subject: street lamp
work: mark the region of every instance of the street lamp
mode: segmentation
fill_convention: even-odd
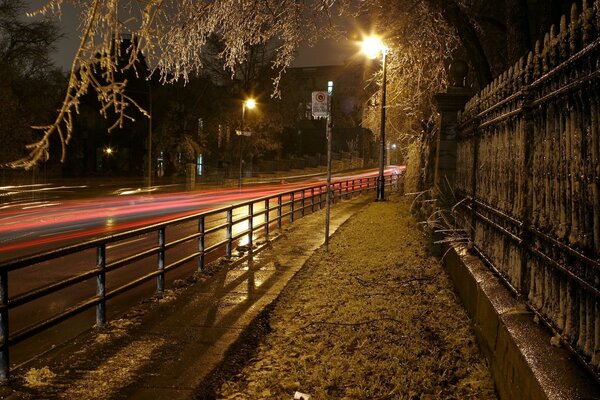
[[[245,110],[248,109],[253,109],[256,107],[256,103],[255,99],[249,98],[243,102],[242,123],[242,128],[243,128],[245,117]]]
[[[243,159],[242,136],[251,136],[251,132],[245,128],[245,119],[246,109],[254,109],[256,106],[256,102],[254,98],[249,98],[243,101],[242,108],[242,122],[240,130],[236,130],[236,134],[240,137],[240,150],[239,173],[239,188],[241,189],[242,185],[243,173]]]
[[[382,84],[380,130],[380,145],[379,168],[379,174],[377,180],[377,196],[376,201],[384,201],[385,199],[384,191],[385,183],[384,177],[385,155],[386,150],[385,141],[386,104],[386,86],[387,70],[386,57],[389,50],[383,43],[381,39],[375,36],[371,36],[364,39],[362,43],[362,47],[363,51],[368,58],[373,59],[377,58],[381,53],[383,75]]]

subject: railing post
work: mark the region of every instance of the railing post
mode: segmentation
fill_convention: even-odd
[[[282,195],[278,195],[278,208],[277,212],[278,224],[278,228],[281,229],[282,227]]]
[[[351,194],[353,198],[356,189],[355,186],[355,179],[352,179],[352,187]]]
[[[295,199],[295,193],[293,192],[291,192],[290,197],[290,222],[293,223],[294,221],[294,217],[295,207],[294,203]]]
[[[331,204],[335,204],[336,200],[336,183],[333,183],[331,186],[331,190],[332,194],[331,199]]]
[[[199,256],[198,261],[198,271],[203,271],[205,264],[205,216],[200,216],[198,220],[198,234],[199,232],[198,245]]]
[[[9,377],[9,370],[10,366],[9,359],[9,320],[8,297],[8,272],[4,268],[0,273],[0,319],[0,381],[6,381]]]
[[[164,270],[165,266],[165,244],[166,228],[161,226],[158,231],[158,244],[159,248],[158,255],[158,269],[159,273],[157,276],[157,294],[160,295],[164,294],[165,282]]]
[[[248,236],[248,240],[249,248],[252,249],[253,241],[253,220],[254,216],[253,211],[254,210],[253,203],[249,203],[251,204],[248,204],[248,232],[249,230]]]
[[[104,243],[97,246],[97,279],[96,277],[97,285],[96,292],[99,302],[96,307],[96,327],[103,327],[106,322],[106,302],[105,298],[106,290],[106,278],[105,274],[106,260],[106,244]]]
[[[266,199],[265,202],[265,228],[265,236],[268,242],[270,227],[269,228],[270,221],[270,199]]]
[[[227,257],[231,257],[232,252],[233,224],[233,208],[231,208],[227,210],[227,218],[226,237],[227,241],[226,248],[226,255]]]
[[[323,207],[323,186],[320,186],[319,189],[319,209],[322,209]]]
[[[315,191],[313,186],[311,189],[311,212],[314,213],[315,211]]]
[[[301,212],[301,217],[304,217],[305,215],[305,190],[303,187],[301,197],[301,205],[302,207]]]

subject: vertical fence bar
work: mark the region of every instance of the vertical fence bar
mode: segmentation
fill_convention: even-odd
[[[282,195],[278,195],[278,207],[277,214],[278,224],[278,228],[281,229],[282,227]]]
[[[199,254],[198,261],[198,271],[202,271],[205,266],[205,218],[203,214],[198,220],[198,231],[199,235],[198,242],[198,250]]]
[[[311,212],[314,213],[315,211],[315,191],[313,186],[311,189]]]
[[[295,203],[295,193],[293,192],[291,192],[290,197],[290,222],[294,223],[294,218],[295,206],[294,201]]]
[[[249,203],[248,206],[248,245],[250,249],[252,249],[253,241],[253,226],[254,226],[253,222],[254,214],[254,210],[253,203]]]
[[[529,290],[528,263],[531,257],[532,238],[529,230],[532,221],[534,176],[533,173],[534,164],[533,155],[534,125],[533,112],[531,104],[531,95],[528,90],[524,90],[523,97],[523,114],[524,130],[522,147],[523,151],[525,173],[521,183],[522,207],[523,212],[522,219],[522,224],[520,235],[522,239],[520,255],[520,269],[518,287],[520,294],[526,298]]]
[[[9,378],[9,370],[10,366],[9,359],[9,321],[8,298],[8,271],[4,269],[0,273],[0,319],[0,380],[5,381]]]
[[[158,269],[159,273],[157,276],[157,294],[161,295],[164,293],[165,285],[165,276],[164,272],[165,264],[165,255],[166,229],[165,227],[161,227],[158,232],[158,244],[159,248],[158,255]]]
[[[322,209],[323,205],[323,186],[320,186],[319,189],[319,209]]]
[[[96,307],[96,326],[101,327],[105,325],[106,321],[106,303],[105,299],[106,289],[106,278],[105,274],[106,260],[106,244],[103,243],[97,246],[97,274],[96,281],[97,285],[96,292],[97,296],[100,300]]]
[[[305,189],[302,189],[301,200],[301,208],[302,206],[301,213],[301,217],[304,217],[305,215]]]
[[[479,157],[480,135],[475,127],[471,139],[473,142],[472,146],[473,148],[471,172],[471,183],[470,181],[472,195],[471,202],[471,216],[470,214],[471,223],[470,230],[471,246],[476,245],[477,221],[477,203],[478,179],[477,179],[479,164]]]
[[[332,189],[331,204],[335,204],[336,200],[337,189],[336,186],[340,184],[338,183],[333,183],[332,186],[331,191]]]
[[[268,241],[269,238],[269,234],[270,228],[269,223],[270,225],[270,199],[266,199],[264,207],[265,209],[265,236]]]
[[[226,237],[227,241],[226,248],[226,257],[231,257],[232,252],[233,224],[233,208],[229,208],[227,211],[227,218]]]

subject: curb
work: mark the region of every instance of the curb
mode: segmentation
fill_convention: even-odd
[[[481,349],[488,361],[498,394],[500,399],[583,399],[600,398],[600,387],[594,378],[577,363],[566,349],[551,346],[551,333],[544,327],[534,322],[534,313],[527,309],[523,303],[519,302],[479,258],[468,253],[463,245],[452,245],[448,250],[442,261],[474,325],[474,329]]]

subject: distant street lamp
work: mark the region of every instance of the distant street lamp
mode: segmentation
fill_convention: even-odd
[[[250,98],[243,101],[242,108],[242,122],[240,130],[236,130],[236,134],[240,137],[240,150],[239,173],[239,188],[241,189],[242,185],[243,175],[243,159],[242,136],[246,136],[250,137],[252,132],[248,130],[245,125],[245,119],[246,109],[254,109],[256,106],[256,102],[254,98]]]
[[[109,172],[110,172],[111,161],[110,160],[114,154],[115,153],[115,149],[114,149],[109,145],[108,145],[103,148],[103,152],[106,159],[106,171]]]
[[[379,174],[377,180],[377,196],[376,201],[385,201],[385,195],[384,191],[385,183],[384,177],[385,155],[386,151],[385,138],[386,108],[386,86],[387,70],[386,57],[389,50],[383,43],[381,39],[375,36],[371,36],[364,39],[362,43],[362,49],[366,56],[371,59],[374,59],[378,57],[381,52],[382,59],[382,71],[383,69],[381,104],[380,133],[380,145],[379,168]]]
[[[397,155],[396,151],[397,149],[397,145],[394,143],[390,145],[389,148],[387,155],[387,164],[389,165],[393,163],[393,164],[397,164],[398,163],[397,159]],[[393,154],[393,158],[392,156]]]

